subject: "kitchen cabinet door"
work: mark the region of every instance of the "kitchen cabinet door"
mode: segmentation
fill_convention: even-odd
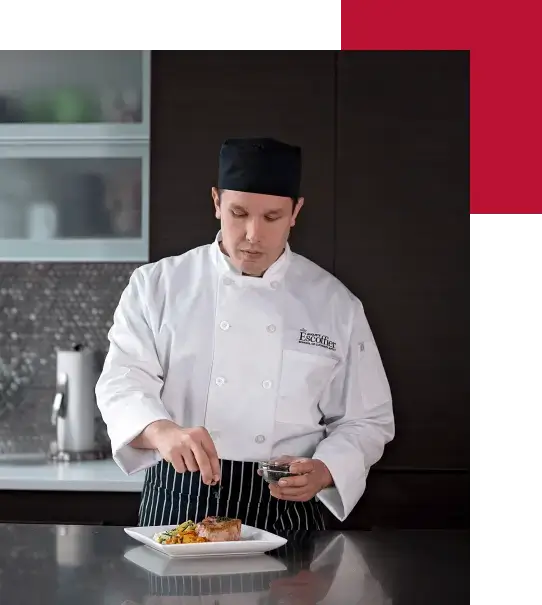
[[[336,237],[336,274],[362,300],[392,386],[398,434],[380,464],[385,467],[430,469],[468,469],[469,451],[469,161],[468,117],[469,89],[468,52],[344,52],[339,55],[337,78],[338,83]]]
[[[0,490],[0,523],[21,523],[87,525],[115,525],[127,527],[137,525],[140,500],[140,493],[124,492],[52,491],[12,490]]]
[[[148,211],[150,51],[0,51],[0,261],[86,261],[90,262],[113,261],[147,262],[148,258]]]
[[[292,232],[291,242],[293,249],[331,271],[333,263],[334,103],[335,52],[312,52],[152,51],[151,159],[150,256],[153,261],[165,256],[178,254],[213,240],[219,228],[212,206],[211,187],[217,183],[219,145],[228,137],[251,136],[270,136],[303,147],[304,162],[302,191],[305,197],[305,205]]]

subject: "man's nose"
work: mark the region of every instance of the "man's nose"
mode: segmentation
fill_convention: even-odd
[[[260,242],[261,238],[261,221],[257,219],[250,220],[247,225],[246,236],[247,241],[253,244]]]

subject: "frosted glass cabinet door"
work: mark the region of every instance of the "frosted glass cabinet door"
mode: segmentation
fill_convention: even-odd
[[[138,51],[9,51],[1,50],[0,55],[0,124],[43,124],[140,123],[144,120],[143,52]]]
[[[150,123],[150,51],[0,51],[0,262],[65,261],[82,261],[147,262],[148,246]]]
[[[0,159],[0,238],[19,239],[42,241],[59,239],[90,238],[98,239],[142,238],[142,213],[141,160],[137,158],[39,158],[35,159]]]

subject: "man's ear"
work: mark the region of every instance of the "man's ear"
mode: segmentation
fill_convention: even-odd
[[[297,217],[304,203],[304,198],[302,197],[297,199],[298,200],[294,208],[292,216],[290,222],[290,226],[292,227],[295,225]]]
[[[216,187],[212,187],[212,197],[215,210],[215,217],[218,219],[222,218],[221,217],[220,204],[220,195],[218,190]]]

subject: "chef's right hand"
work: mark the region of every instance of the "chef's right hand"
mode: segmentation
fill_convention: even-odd
[[[217,452],[213,441],[208,431],[203,427],[183,428],[171,421],[166,420],[152,423],[157,426],[150,425],[151,433],[149,437],[155,447],[166,461],[170,462],[178,473],[183,473],[187,471],[194,472],[200,471],[203,482],[208,485],[213,485],[220,481],[220,465]]]

